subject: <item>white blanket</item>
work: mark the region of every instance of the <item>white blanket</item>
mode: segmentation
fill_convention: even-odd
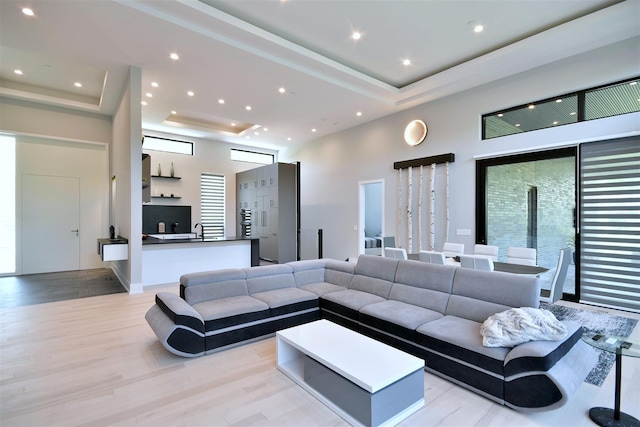
[[[559,321],[555,317],[550,311],[528,307],[510,309],[506,311],[492,315],[483,322],[480,331],[483,337],[483,345],[487,347],[512,347],[525,342],[537,340],[542,340],[553,341],[560,340],[566,337],[567,331],[564,325]]]

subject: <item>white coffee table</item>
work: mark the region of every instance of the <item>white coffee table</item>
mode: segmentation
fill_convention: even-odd
[[[394,425],[420,408],[424,405],[424,360],[416,357],[326,320],[320,320],[277,332],[277,368],[351,424],[372,426],[385,425]]]

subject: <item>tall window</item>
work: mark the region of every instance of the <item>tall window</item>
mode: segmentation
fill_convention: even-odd
[[[14,137],[4,136],[0,135],[0,180],[3,184],[0,188],[0,196],[3,206],[0,210],[0,274],[15,273],[16,267],[16,245],[15,202],[16,198],[15,191],[16,185],[15,181],[16,169],[16,142]]]
[[[581,268],[580,272],[581,294],[583,301],[605,306],[622,308],[640,312],[640,137],[590,143],[581,145],[580,180],[581,186],[580,209],[580,255]]]
[[[214,238],[221,238],[225,237],[225,179],[224,175],[201,173],[201,220],[203,227],[203,234],[205,239]]]

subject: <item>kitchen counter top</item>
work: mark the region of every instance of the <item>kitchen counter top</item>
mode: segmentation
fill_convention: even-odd
[[[237,237],[233,236],[222,238],[208,238],[204,240],[200,238],[178,239],[163,239],[155,238],[150,236],[145,239],[141,240],[143,245],[155,245],[178,244],[208,243],[224,242],[245,241],[258,240],[257,238],[255,239],[243,237]]]
[[[142,286],[178,283],[182,275],[189,273],[234,268],[242,268],[259,265],[259,249],[260,239],[229,237],[218,239],[205,239],[187,238],[178,240],[149,237],[142,241]]]

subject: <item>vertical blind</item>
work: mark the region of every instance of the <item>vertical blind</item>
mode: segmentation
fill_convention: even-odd
[[[588,303],[640,312],[640,137],[622,139],[584,144],[580,146],[580,269],[581,300]]]
[[[224,175],[201,173],[201,222],[203,226],[203,234],[205,239],[210,238],[223,238],[225,235],[224,223],[225,225],[225,179]]]

